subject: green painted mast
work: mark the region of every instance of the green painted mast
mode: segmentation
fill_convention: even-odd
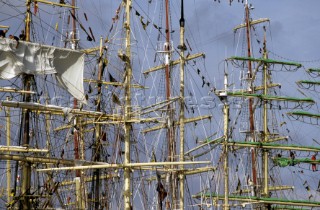
[[[271,84],[269,78],[269,65],[277,65],[288,66],[294,68],[300,68],[302,65],[298,63],[274,60],[268,58],[266,44],[266,36],[264,33],[263,52],[263,58],[257,58],[251,57],[250,50],[247,57],[239,57],[235,56],[227,59],[226,62],[230,61],[237,64],[242,63],[240,66],[247,65],[248,69],[248,80],[254,79],[250,77],[251,62],[255,63],[257,67],[256,72],[260,67],[262,70],[262,86],[253,87],[253,81],[248,81],[248,89],[233,91],[227,90],[227,88],[216,92],[220,99],[224,96],[229,97],[233,97],[248,98],[249,100],[255,100],[263,102],[262,112],[263,120],[263,130],[260,141],[236,141],[229,138],[227,141],[222,141],[221,139],[207,140],[205,144],[210,144],[213,149],[217,145],[223,146],[225,152],[227,147],[229,147],[238,150],[245,148],[252,148],[256,151],[262,151],[262,181],[261,185],[254,181],[254,176],[252,181],[254,186],[261,186],[262,188],[254,190],[255,196],[245,197],[247,196],[238,196],[228,195],[226,193],[230,193],[227,180],[224,181],[224,190],[228,189],[223,196],[213,193],[200,193],[194,196],[196,198],[209,198],[223,202],[224,209],[228,209],[227,206],[231,207],[240,205],[244,206],[248,204],[256,204],[254,208],[260,206],[267,209],[271,208],[272,205],[288,205],[320,207],[320,203],[316,202],[298,201],[273,198],[270,198],[270,191],[279,190],[285,190],[292,189],[292,187],[284,186],[269,186],[269,167],[270,151],[274,149],[276,150],[299,151],[309,151],[315,152],[320,151],[320,148],[314,147],[295,145],[285,145],[272,143],[275,141],[284,140],[289,137],[274,136],[269,132],[268,125],[268,107],[269,101],[285,101],[299,104],[303,103],[312,105],[316,102],[310,98],[301,98],[269,95],[269,88],[280,86],[277,84]],[[275,157],[271,159],[275,165],[284,166],[291,164],[291,165],[299,163],[318,164],[320,161],[316,161],[307,159],[298,159],[291,163],[289,158],[287,159],[278,159]],[[252,23],[256,24],[257,23],[268,21],[268,18],[260,21],[248,21],[248,5],[246,5],[246,23],[236,28],[241,28],[246,27],[248,35],[248,26]],[[254,163],[252,169],[253,176],[256,169]],[[250,114],[250,102],[249,104],[249,117],[254,116],[254,113]],[[225,179],[227,176],[226,169],[225,167],[224,171]],[[251,161],[255,161],[254,155]],[[241,190],[238,191],[233,194],[240,193]],[[250,133],[252,131],[250,122]],[[245,192],[249,193],[250,189]],[[224,166],[227,164],[224,161]]]

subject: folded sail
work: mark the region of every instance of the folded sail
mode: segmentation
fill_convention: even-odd
[[[54,74],[62,87],[66,90],[73,96],[80,101],[85,102],[85,98],[83,84],[84,58],[84,54],[80,52],[68,49],[67,49],[27,42],[20,42],[18,43],[14,40],[4,38],[0,38],[0,79],[11,79],[21,74],[31,74],[35,75],[40,74]]]

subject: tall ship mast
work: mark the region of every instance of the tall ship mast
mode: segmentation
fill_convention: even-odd
[[[165,2],[165,27],[154,24],[154,30],[166,34],[164,42],[159,39],[157,57],[160,66],[159,70],[165,68],[165,81],[166,97],[157,99],[147,106],[132,98],[132,94],[146,90],[145,85],[137,83],[133,69],[137,68],[132,52],[136,40],[132,40],[133,29],[131,23],[134,13],[136,22],[140,22],[140,28],[145,30],[151,21],[144,22],[139,8],[130,1],[120,1],[112,17],[109,32],[101,37],[99,45],[85,49],[80,38],[83,33],[89,44],[96,41],[90,25],[90,16],[83,12],[84,18],[80,18],[82,2],[77,1],[67,2],[31,1],[27,2],[26,25],[19,39],[5,36],[1,38],[3,55],[12,55],[13,66],[21,58],[22,62],[21,73],[13,74],[8,80],[21,74],[29,76],[24,89],[2,89],[9,93],[29,96],[22,100],[7,98],[2,105],[6,108],[7,129],[12,129],[11,123],[18,119],[12,119],[12,113],[20,112],[27,113],[21,120],[25,128],[21,131],[25,137],[24,143],[18,143],[10,140],[11,132],[7,132],[7,145],[3,147],[9,152],[1,157],[7,163],[7,180],[15,180],[7,184],[6,200],[3,205],[10,209],[115,209],[131,209],[135,206],[142,206],[146,209],[185,209],[185,176],[195,173],[194,166],[200,173],[212,170],[208,165],[210,161],[192,160],[184,160],[184,124],[210,119],[209,115],[187,119],[184,114],[184,70],[185,62],[202,57],[203,53],[185,57],[184,53],[187,49],[184,39],[184,2],[180,1],[179,42],[175,47],[171,38],[170,1]],[[33,25],[37,20],[42,21],[40,15],[47,9],[53,9],[58,16],[55,24],[48,29],[52,38],[50,45],[46,45],[41,40],[38,44],[37,28]],[[150,148],[141,147],[142,139],[151,137],[146,133],[166,129],[165,142],[167,146],[164,152],[153,143]],[[174,81],[173,76],[174,66],[181,66],[178,81],[178,95],[170,89]],[[12,66],[2,66],[3,74],[12,71]],[[35,66],[30,66],[25,61],[28,55]],[[142,72],[147,75],[158,69],[153,69]],[[137,192],[144,196],[140,197],[133,196]],[[29,49],[39,49],[28,54]],[[140,153],[141,149],[152,151]],[[24,50],[22,57],[17,53]],[[176,60],[172,59],[175,51]],[[25,155],[14,154],[23,152]]]
[[[0,119],[0,164],[3,171],[0,176],[0,209],[88,209],[92,210],[131,209],[161,210],[182,209],[313,209],[320,208],[319,195],[315,188],[319,147],[294,141],[288,132],[289,124],[279,118],[288,116],[306,119],[306,112],[296,112],[311,107],[316,101],[308,97],[282,96],[280,87],[286,87],[274,82],[279,70],[287,70],[290,74],[302,67],[299,63],[269,59],[268,19],[252,20],[253,6],[246,1],[212,1],[208,2],[139,0],[93,1],[77,0],[14,0],[0,2],[4,9],[0,19]],[[234,29],[236,36],[244,39],[242,55],[225,59],[223,77],[217,77],[219,68],[211,64],[215,57],[208,59],[199,44],[203,43],[203,33],[212,32],[212,28],[202,28],[202,21],[211,26],[208,9],[223,7],[229,4],[233,7],[244,6],[244,22]],[[253,43],[261,31],[263,35],[258,44],[261,49],[260,56]],[[311,178],[304,183],[304,174]]]
[[[261,24],[270,20],[264,19],[252,20],[248,13],[254,8],[246,2],[245,7],[245,20],[243,24],[235,28],[235,31],[245,27],[248,47],[248,54],[243,57],[236,56],[226,59],[227,67],[232,66],[240,70],[240,79],[250,88],[238,89],[229,83],[229,69],[225,69],[224,89],[215,92],[223,104],[224,122],[224,139],[218,143],[223,147],[222,154],[224,174],[223,186],[214,193],[199,193],[193,197],[201,199],[207,198],[214,201],[214,205],[226,209],[306,209],[319,208],[319,201],[313,198],[315,192],[301,200],[297,199],[291,195],[296,186],[293,181],[291,185],[279,185],[277,179],[282,175],[279,171],[274,174],[271,170],[287,167],[301,167],[301,164],[312,166],[313,170],[305,173],[314,173],[317,163],[315,155],[319,151],[319,147],[292,144],[290,136],[281,136],[279,127],[283,126],[286,122],[278,122],[275,114],[276,110],[289,110],[293,108],[308,108],[315,103],[314,99],[280,96],[277,91],[281,84],[273,83],[273,77],[276,71],[294,72],[303,66],[299,63],[269,59],[266,35],[266,24],[261,28],[264,34],[261,43],[260,52],[261,58],[251,57],[250,38],[252,29],[256,34],[259,26],[251,27],[257,24]],[[311,185],[306,181],[302,184],[307,191],[311,191]],[[298,115],[298,112],[290,112],[289,115]],[[247,139],[248,134],[252,136],[251,141]],[[310,156],[310,158],[297,158],[301,156]],[[240,140],[241,136],[245,136],[245,141]],[[245,119],[237,125],[240,118]],[[244,155],[250,155],[247,159],[243,158]],[[229,112],[229,106],[235,109]],[[290,172],[285,171],[284,177]],[[241,83],[242,88],[246,86]],[[300,175],[296,174],[299,180]],[[314,154],[311,158],[310,153]]]

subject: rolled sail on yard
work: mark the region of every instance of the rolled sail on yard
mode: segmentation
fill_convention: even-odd
[[[11,79],[24,73],[36,75],[39,74],[54,74],[62,87],[78,100],[85,103],[85,98],[83,84],[84,58],[84,54],[80,52],[68,49],[60,48],[28,42],[20,42],[18,43],[14,40],[4,38],[0,38],[0,79]]]

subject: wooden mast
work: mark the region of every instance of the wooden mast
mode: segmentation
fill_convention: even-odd
[[[151,68],[142,73],[147,74],[164,69],[165,73],[166,103],[162,108],[166,108],[167,121],[160,125],[158,125],[142,131],[143,133],[155,131],[161,129],[166,129],[167,149],[167,157],[166,159],[167,163],[172,163],[176,161],[177,151],[175,139],[175,127],[179,126],[180,145],[179,160],[180,166],[175,166],[175,164],[168,165],[170,169],[166,173],[166,188],[168,195],[165,201],[166,209],[184,209],[185,195],[185,176],[191,173],[185,171],[184,166],[185,155],[184,148],[185,124],[196,121],[210,118],[212,116],[203,116],[196,118],[185,118],[184,89],[184,70],[185,62],[200,57],[204,57],[203,52],[185,57],[184,52],[186,48],[184,41],[185,24],[184,13],[184,1],[181,0],[180,34],[180,43],[178,47],[180,51],[178,60],[171,61],[172,44],[171,45],[170,37],[169,0],[165,0],[166,24],[166,39],[161,49],[160,53],[163,53],[164,57],[164,64]],[[174,122],[174,114],[171,103],[167,103],[171,101],[174,102],[175,99],[171,98],[170,69],[172,66],[180,64],[180,85],[179,106],[180,110],[178,116],[179,120]],[[158,202],[159,209],[162,209],[162,203]],[[179,168],[179,170],[171,170],[175,168]]]
[[[224,203],[223,208],[224,210],[228,210],[230,209],[229,204],[229,164],[228,166],[229,158],[228,150],[229,146],[228,143],[229,139],[229,135],[228,131],[229,127],[229,106],[226,98],[224,102],[223,100],[224,107],[224,111],[223,109],[224,115],[224,143],[223,147],[224,163]]]
[[[76,174],[75,180],[76,190],[76,208],[81,209],[85,209],[85,199],[83,193],[83,186],[81,174],[81,170],[76,170],[75,174]],[[81,153],[81,158],[80,155],[80,148],[82,144],[81,139],[80,127],[79,122],[80,121],[78,117],[75,117],[74,122],[74,154],[75,160],[78,160],[83,158],[83,150]],[[71,4],[72,8],[71,11],[73,17],[72,20],[72,27],[71,48],[75,51],[78,47],[78,40],[76,26],[76,21],[75,16],[76,18],[76,12],[75,8],[76,4],[76,0],[72,0]],[[78,109],[78,101],[75,97],[73,100],[73,105],[74,109]]]
[[[245,8],[246,20],[247,50],[247,55],[250,59],[251,55],[251,34],[250,29],[251,31],[250,18],[250,14],[249,10],[248,1],[246,1]],[[249,97],[249,105],[248,103],[249,109],[249,126],[250,124],[249,133],[249,140],[251,141],[255,141],[254,126],[254,118],[253,103],[253,99]],[[254,148],[251,148],[252,164],[252,176],[254,187],[254,194],[256,195],[257,178],[256,159],[256,152]],[[248,60],[248,71],[247,75],[248,83],[248,89],[249,93],[253,93],[252,69],[252,64],[250,60]]]
[[[24,162],[23,166],[22,167],[22,185],[21,183],[22,207],[24,209],[31,209],[31,200],[27,197],[30,195],[31,181],[31,163],[29,162]],[[22,146],[27,147],[29,147],[30,138],[29,134],[30,118],[30,111],[27,109],[23,111],[23,139]],[[31,10],[31,0],[27,0],[26,3],[27,10],[26,13],[26,24],[25,28],[26,34],[26,42],[30,42]],[[31,82],[32,76],[24,73],[23,78],[23,84],[24,88],[23,89],[27,91],[30,91],[31,86]],[[31,100],[31,95],[27,93],[23,95],[25,96],[24,97],[23,101],[28,102],[32,101]]]
[[[166,33],[165,54],[165,82],[166,96],[166,100],[170,100],[171,94],[171,79],[170,72],[171,50],[170,29],[170,25],[169,12],[170,14],[169,5],[169,0],[165,0],[165,21],[166,27],[165,31]],[[176,147],[174,137],[174,128],[172,124],[173,122],[173,113],[172,108],[170,104],[168,104],[167,109],[168,122],[167,135],[168,160],[170,162],[175,161],[176,151]],[[177,193],[176,178],[176,174],[168,171],[167,178],[167,184],[169,193],[168,200],[166,202],[166,208],[176,209]],[[170,200],[171,197],[171,207],[170,204]]]
[[[25,26],[26,40],[28,42],[30,42],[30,34],[31,28],[30,30],[31,26],[31,4],[32,0],[26,0],[26,7],[27,11],[26,16],[26,22],[25,20],[26,24]]]
[[[77,118],[75,118],[74,125],[75,125],[74,134],[74,155],[76,160],[80,159],[79,150],[79,140],[77,126]],[[72,21],[72,30],[71,45],[73,49],[76,49],[76,20],[73,18]],[[78,103],[76,98],[74,98],[73,101],[73,105],[74,109],[77,109],[77,103]],[[72,8],[71,11],[73,17],[75,17],[76,14],[75,9],[76,8]],[[76,177],[80,177],[81,173],[80,171],[76,171]],[[72,6],[75,6],[76,3],[75,0],[72,0]]]
[[[94,209],[98,210],[100,204],[99,200],[100,194],[100,169],[96,169],[93,173],[93,177],[92,181],[94,188]],[[94,160],[95,161],[100,161],[101,146],[100,142],[101,138],[101,126],[100,124],[96,124],[95,129],[95,142],[93,150]],[[98,81],[101,81],[102,79],[104,69],[103,52],[103,39],[101,36],[100,41],[100,47],[99,64],[99,68],[97,77]],[[102,84],[98,82],[97,89],[97,106],[96,111],[99,112],[101,111],[101,103],[102,87],[101,89]]]
[[[263,181],[264,181],[263,186],[263,195],[266,197],[270,197],[269,195],[268,176],[269,176],[268,169],[269,171],[268,162],[268,157],[269,153],[268,150],[263,150],[263,156],[262,154],[263,164],[263,172],[264,176]],[[263,105],[264,127],[264,131],[263,142],[267,143],[268,141],[269,136],[268,125],[268,104],[266,100],[265,100]],[[264,64],[263,69],[263,79],[264,85],[263,83],[264,89],[264,95],[268,95],[268,68],[267,64]],[[263,56],[265,60],[268,58],[266,44],[266,31],[264,31]],[[267,208],[271,207],[267,204]]]
[[[28,199],[28,195],[30,195],[31,181],[31,163],[26,161],[23,165],[22,170],[22,182],[21,193],[23,196],[22,203],[23,209],[31,209],[31,202],[29,198]],[[30,123],[30,112],[28,109],[23,111],[23,117],[24,121],[23,128],[24,126],[23,137],[23,142],[22,146],[27,147],[29,147],[30,139],[29,132],[30,134],[30,127],[29,129]],[[30,90],[31,84],[30,79],[30,75],[24,75],[24,89],[26,90]],[[24,96],[24,101],[28,102],[32,99],[31,98],[29,94],[26,94],[25,98]]]
[[[21,184],[21,189],[19,197],[19,209],[33,209],[32,203],[31,184],[31,167],[32,161],[27,157],[21,159],[17,166],[20,164],[22,169]],[[10,142],[10,126],[11,125],[7,124],[7,135],[8,151],[33,152],[38,152],[41,150],[35,149],[29,149],[30,143],[30,117],[31,109],[27,108],[22,110],[22,116],[21,133],[22,147],[14,149],[9,146]],[[34,76],[31,74],[23,74],[22,77],[23,86],[23,90],[17,91],[13,89],[5,92],[18,92],[23,94],[23,102],[26,103],[31,102],[31,94],[35,94],[31,89],[32,84],[33,86]],[[31,23],[32,19],[31,4],[36,1],[30,0],[26,0],[26,8],[25,31],[26,36],[24,41],[29,42],[31,41]],[[62,6],[73,8],[74,7],[63,4],[59,4],[52,2],[40,0],[36,2],[39,2],[46,4]],[[17,199],[16,190],[17,183],[15,181],[13,193],[9,192],[10,196],[15,196]],[[9,171],[7,176],[8,180],[8,190],[11,185],[10,180],[11,175],[11,171]],[[15,205],[16,201],[13,204],[9,203],[12,199],[8,196],[8,201],[9,207],[18,208],[10,205]],[[8,124],[10,121],[10,114],[8,114],[9,108],[7,106],[7,118]],[[16,169],[16,176],[18,176],[18,166]],[[10,156],[10,153],[6,154]],[[10,162],[8,162],[9,167]]]
[[[132,73],[131,60],[131,19],[130,19],[132,4],[132,0],[126,0],[126,20],[124,25],[125,29],[126,38],[125,43],[126,57],[128,58],[125,62],[125,87],[124,85],[125,92],[125,96],[124,125],[125,150],[124,159],[124,164],[130,164],[131,148],[130,142],[131,130],[131,121],[130,123],[131,115],[131,87],[130,89]],[[131,171],[130,167],[125,167],[124,170],[124,210],[132,210],[131,195],[131,184],[130,180],[131,176]]]
[[[224,196],[223,201],[224,199],[223,208],[224,210],[228,210],[230,209],[229,200],[229,154],[229,107],[227,90],[228,86],[228,76],[227,72],[225,72],[224,77],[224,90],[217,94],[223,105],[223,111],[224,133],[223,131],[224,135],[221,139],[223,139],[224,140],[220,142],[223,146],[223,161],[224,189]]]
[[[180,126],[180,161],[183,162],[184,160],[184,145],[185,137],[184,139],[185,133],[185,117],[184,106],[185,108],[184,99],[185,99],[184,88],[184,69],[185,63],[184,54],[185,48],[184,37],[185,29],[184,8],[184,0],[181,0],[181,17],[179,23],[180,21],[180,114],[179,118]],[[185,184],[185,174],[180,172],[179,177],[180,193],[179,191],[180,197],[180,209],[184,210],[184,205],[185,193],[184,195],[185,188],[184,184]],[[182,164],[180,167],[181,171],[183,171],[184,167]]]
[[[11,194],[11,175],[12,177],[11,168],[11,161],[9,160],[7,160],[7,204],[10,204],[12,195]],[[10,113],[10,108],[8,107],[5,108],[6,118],[6,132],[7,146],[9,147],[11,144],[11,130]],[[9,155],[10,155],[10,152],[6,153]],[[7,100],[9,100],[9,97],[7,97]]]

